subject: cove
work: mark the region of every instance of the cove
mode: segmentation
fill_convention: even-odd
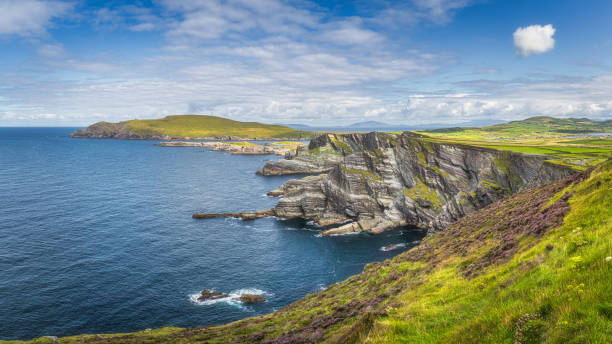
[[[242,156],[187,147],[174,149],[154,146],[155,141],[72,139],[66,136],[76,128],[0,128],[0,289],[0,339],[27,339],[45,335],[63,336],[84,333],[126,332],[166,326],[192,327],[219,324],[274,311],[300,298],[361,271],[367,263],[387,259],[415,245],[423,236],[407,227],[377,235],[360,234],[320,238],[316,228],[303,221],[269,218],[250,221],[227,219],[193,220],[190,215],[197,211],[221,212],[272,208],[278,200],[265,194],[293,177],[287,176],[263,177],[254,174],[273,156]],[[191,297],[202,289],[213,289],[225,293],[257,292],[265,295],[268,302],[246,306],[232,301],[198,305]],[[407,244],[385,252],[380,248],[399,243]]]

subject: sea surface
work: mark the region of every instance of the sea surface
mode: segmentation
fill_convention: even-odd
[[[127,332],[167,326],[186,327],[219,324],[274,311],[310,293],[316,292],[361,271],[366,263],[389,258],[414,245],[423,235],[407,228],[375,236],[364,234],[330,237],[318,237],[317,229],[303,221],[285,221],[273,218],[245,221],[233,219],[193,220],[190,215],[197,211],[217,212],[270,209],[277,201],[265,194],[291,178],[257,176],[254,172],[276,156],[241,156],[189,147],[174,148],[153,146],[156,141],[73,139],[66,137],[77,128],[0,128],[0,339],[28,339],[45,335],[63,336],[85,333]],[[268,302],[252,305],[244,305],[229,298],[214,302],[197,303],[194,297],[203,289],[212,289],[235,296],[245,293],[262,293]],[[384,246],[397,243],[406,245],[387,252],[380,250]]]

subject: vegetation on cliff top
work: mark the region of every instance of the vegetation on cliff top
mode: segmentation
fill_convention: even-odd
[[[367,265],[362,273],[302,299],[272,314],[246,319],[222,326],[186,329],[170,328],[126,334],[73,336],[59,339],[59,343],[188,343],[195,342],[218,343],[311,343],[319,342],[344,343],[482,343],[606,343],[612,336],[612,296],[610,288],[612,279],[612,247],[612,161],[607,161],[596,168],[555,183],[521,192],[464,217],[444,230],[429,237],[420,245],[392,259]],[[52,342],[43,338],[34,342]]]
[[[578,170],[584,170],[590,167],[598,164],[612,157],[612,136],[597,138],[552,138],[530,139],[520,139],[497,142],[456,138],[425,138],[423,140],[442,143],[453,143],[488,148],[505,151],[510,151],[528,154],[539,154],[548,155],[550,158],[549,162],[569,166]]]
[[[160,119],[138,120],[131,120],[118,123],[99,122],[89,127],[85,131],[90,130],[108,136],[121,130],[144,137],[153,136],[166,136],[175,138],[218,137],[225,137],[229,136],[247,138],[307,138],[312,135],[308,132],[300,131],[285,126],[264,124],[255,122],[242,122],[214,116],[196,115],[178,115],[174,116],[167,116]]]
[[[456,138],[478,140],[497,140],[523,138],[564,137],[564,136],[580,134],[612,132],[612,120],[599,122],[590,120],[586,118],[577,119],[571,118],[568,119],[539,116],[520,121],[513,121],[506,123],[484,127],[459,127],[440,129],[417,131],[431,137],[437,137]]]

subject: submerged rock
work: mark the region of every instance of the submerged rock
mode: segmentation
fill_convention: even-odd
[[[243,303],[247,303],[247,304],[264,302],[266,301],[264,297],[260,295],[254,294],[244,294],[240,296],[239,300]]]
[[[217,291],[211,291],[207,289],[201,290],[201,294],[197,299],[198,302],[204,302],[202,301],[212,300],[229,297],[229,295],[228,294],[224,294]]]
[[[224,217],[229,217],[238,218],[244,220],[252,220],[265,217],[276,216],[276,214],[272,208],[268,210],[250,212],[250,211],[238,213],[211,213],[197,212],[192,215],[192,218],[197,219],[206,219]]]

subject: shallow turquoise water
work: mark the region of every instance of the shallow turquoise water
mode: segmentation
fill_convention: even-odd
[[[379,251],[382,246],[397,243],[408,243],[407,247],[423,236],[406,228],[375,236],[364,234],[325,238],[317,237],[315,229],[300,221],[283,221],[272,218],[249,221],[230,219],[193,220],[190,215],[196,211],[234,211],[270,209],[277,200],[264,194],[290,178],[256,176],[254,172],[273,156],[242,156],[191,148],[156,147],[149,141],[71,139],[66,136],[75,128],[0,128],[0,339],[25,339],[46,335],[62,336],[83,333],[126,332],[166,326],[197,326],[223,323],[276,310],[304,296],[361,271],[365,264],[394,256],[406,248],[387,252]],[[192,301],[191,296],[205,288],[238,295],[243,292],[263,293],[268,302],[247,307],[231,300],[201,304]]]

